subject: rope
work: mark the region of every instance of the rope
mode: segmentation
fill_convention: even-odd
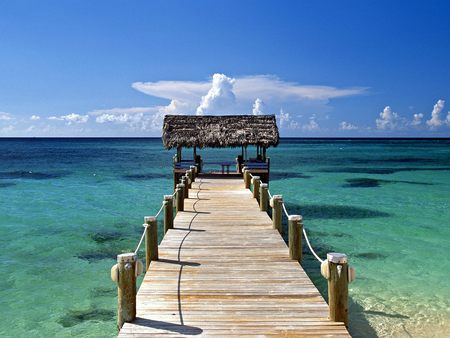
[[[160,214],[162,211],[164,207],[164,202],[161,207],[157,213],[154,217],[157,218]]]
[[[282,205],[284,212],[287,218],[289,218],[289,215],[285,206],[285,204],[283,201]]]
[[[174,198],[177,193],[176,189],[172,195],[171,194],[172,198]]]
[[[144,228],[144,230],[139,242],[134,253],[136,255],[142,243],[145,236],[147,225],[148,224],[143,224]]]
[[[321,263],[324,261],[316,254],[311,245],[309,241],[308,237],[306,233],[305,228],[303,228],[303,233],[308,246],[311,252],[316,259]]]
[[[268,195],[271,200],[273,197],[271,193],[270,194],[270,190],[268,190]]]

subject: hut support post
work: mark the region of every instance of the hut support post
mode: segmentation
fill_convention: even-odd
[[[263,161],[266,161],[266,147],[263,147],[262,158]]]
[[[182,159],[182,147],[180,146],[178,147],[177,148],[177,162],[180,162]]]
[[[177,184],[176,203],[176,209],[177,213],[181,211],[184,211],[184,184]]]
[[[337,322],[343,322],[348,328],[348,285],[349,281],[348,276],[348,268],[347,255],[340,253],[327,253],[328,273],[328,286],[329,308],[329,314],[330,320]]]
[[[193,157],[194,163],[196,161],[197,155],[197,149],[195,145],[193,148]]]
[[[288,219],[288,226],[289,248],[289,254],[291,259],[301,262],[302,258],[302,239],[303,223],[302,216],[298,215],[290,215]]]
[[[146,269],[147,271],[152,260],[158,260],[158,242],[157,225],[157,221],[155,217],[151,216],[144,217],[145,222],[144,226],[146,227],[145,237],[146,257]]]
[[[113,267],[111,274],[116,274],[116,279],[118,287],[118,308],[117,325],[119,330],[121,329],[124,323],[133,321],[136,317],[136,264],[137,256],[133,253],[126,253],[117,255],[117,265]]]
[[[283,202],[282,195],[273,195],[273,197],[270,202],[270,204],[272,208],[272,216],[273,228],[278,230],[281,235],[283,233],[282,226],[282,204]]]
[[[173,199],[172,195],[164,195],[163,206],[164,204],[164,235],[169,229],[173,229]]]
[[[266,211],[267,213],[268,207],[268,184],[266,183],[261,183],[260,186],[260,210],[262,211]]]
[[[254,176],[252,180],[253,188],[253,196],[259,203],[260,197],[260,177],[258,176]]]

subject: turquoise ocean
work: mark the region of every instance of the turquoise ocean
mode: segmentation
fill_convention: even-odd
[[[164,150],[160,139],[0,139],[0,337],[112,337],[116,335],[116,287],[110,279],[110,270],[118,253],[134,250],[142,231],[143,216],[154,215],[159,208],[164,194],[172,194],[171,158],[174,152]],[[268,149],[272,167],[270,189],[273,194],[282,194],[290,213],[302,214],[311,241],[320,256],[325,257],[327,252],[344,252],[357,272],[357,280],[350,285],[350,332],[356,337],[442,337],[450,334],[450,159],[450,140],[350,139],[282,139],[278,147]],[[326,284],[319,272],[319,263],[305,250],[304,268],[321,291],[326,297]],[[233,160],[241,149],[206,149],[198,151],[206,161],[216,159]]]

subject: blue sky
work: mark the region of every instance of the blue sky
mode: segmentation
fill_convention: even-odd
[[[157,136],[161,134],[161,123],[165,114],[276,114],[282,136],[318,137],[323,136],[383,136],[450,137],[450,30],[448,1],[142,1],[38,1],[0,1],[0,136]]]

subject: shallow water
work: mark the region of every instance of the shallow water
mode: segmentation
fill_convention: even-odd
[[[0,322],[0,336],[115,336],[116,291],[108,273],[117,253],[133,250],[140,236],[144,216],[154,214],[159,208],[163,195],[172,193],[170,165],[173,152],[164,150],[159,139],[45,139],[15,140],[1,139],[0,144],[0,278],[0,307],[4,316],[15,319]],[[302,214],[312,242],[322,257],[332,250],[347,253],[351,264],[357,269],[357,279],[350,287],[350,331],[357,337],[381,336],[386,337],[443,337],[450,328],[450,303],[448,299],[449,261],[445,256],[450,244],[450,140],[306,140],[284,139],[277,148],[269,150],[272,166],[270,192],[282,194],[290,212]],[[322,292],[326,294],[326,283],[320,275],[318,262],[305,251],[304,266]],[[234,159],[239,150],[199,150],[205,159]]]

